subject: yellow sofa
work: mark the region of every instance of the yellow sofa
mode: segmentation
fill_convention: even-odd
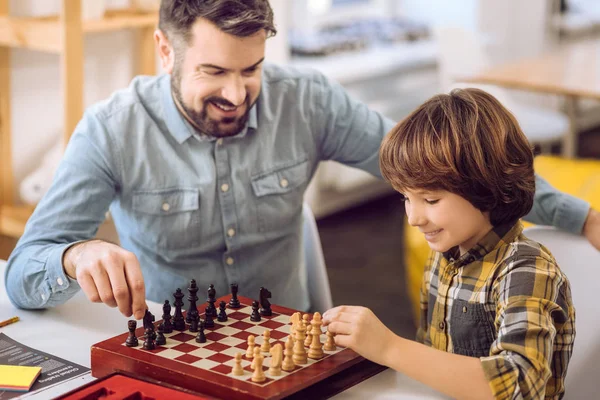
[[[600,160],[569,160],[551,156],[537,156],[535,160],[535,171],[557,189],[588,201],[594,209],[600,209]],[[408,294],[411,301],[416,323],[419,317],[419,293],[422,274],[430,249],[422,234],[415,228],[408,225],[405,220],[405,254],[406,278]]]

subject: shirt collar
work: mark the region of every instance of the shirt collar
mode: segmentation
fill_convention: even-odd
[[[471,249],[461,256],[459,250],[458,245],[443,253],[444,258],[450,262],[454,262],[454,267],[459,268],[464,265],[469,264],[482,258],[497,247],[511,242],[522,233],[523,227],[520,221],[496,226],[489,232],[475,245]]]
[[[200,141],[215,141],[217,138],[205,135],[197,131],[181,113],[176,105],[171,92],[171,77],[168,73],[161,81],[161,94],[164,112],[165,122],[170,134],[174,137],[176,141],[180,144],[184,142],[192,136],[196,138]],[[239,138],[244,137],[249,130],[256,131],[258,121],[257,116],[257,101],[250,110],[248,122],[242,131],[234,137]]]

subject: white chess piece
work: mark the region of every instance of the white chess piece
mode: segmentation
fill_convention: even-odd
[[[238,352],[235,356],[235,362],[234,366],[232,370],[233,375],[239,376],[243,376],[244,375],[244,371],[241,365],[242,357],[242,353]]]

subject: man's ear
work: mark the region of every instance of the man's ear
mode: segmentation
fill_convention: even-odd
[[[173,69],[174,63],[174,51],[173,47],[164,32],[158,29],[154,33],[154,39],[156,43],[156,47],[158,50],[161,61],[161,65],[163,69],[166,73],[171,74]]]

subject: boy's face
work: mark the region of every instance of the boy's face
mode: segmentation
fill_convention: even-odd
[[[444,252],[458,245],[461,255],[471,248],[492,229],[488,213],[484,213],[476,208],[467,200],[455,194],[443,190],[438,191],[407,190],[403,193],[406,199],[405,206],[409,224],[418,228],[424,235],[431,249],[440,252]]]
[[[250,110],[260,94],[262,64],[265,54],[266,33],[263,29],[248,37],[239,37],[223,32],[209,21],[199,18],[191,28],[191,40],[189,47],[180,40],[176,46],[160,32],[156,36],[165,70],[172,75],[171,80],[172,93],[177,105],[184,115],[198,130],[207,135],[217,137],[233,136],[241,132],[247,122]]]

